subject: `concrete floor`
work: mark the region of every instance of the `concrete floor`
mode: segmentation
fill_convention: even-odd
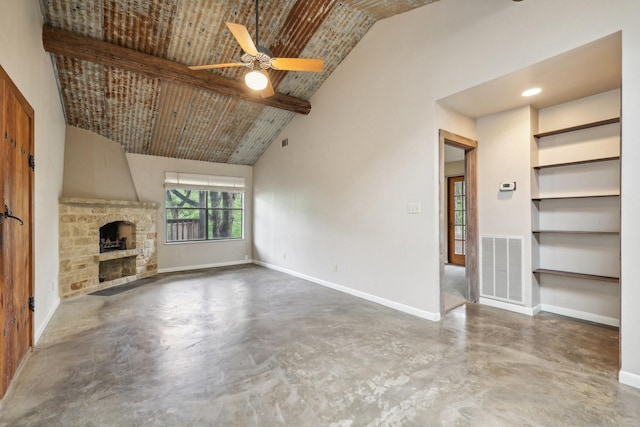
[[[168,275],[110,296],[85,296],[62,304],[1,405],[0,425],[21,426],[407,426],[553,426],[640,425],[640,391],[617,383],[618,331],[543,313],[533,318],[470,303],[448,312],[441,323],[430,322],[260,267],[246,267]]]
[[[464,266],[459,266],[451,264],[444,264],[444,284],[443,288],[444,306],[445,311],[449,311],[454,308],[466,303],[467,301],[467,288],[466,271]]]

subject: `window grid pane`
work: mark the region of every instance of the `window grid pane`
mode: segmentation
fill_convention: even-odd
[[[211,191],[205,190],[167,189],[165,201],[166,209],[166,242],[173,242],[207,240],[236,239],[243,239],[243,193]]]

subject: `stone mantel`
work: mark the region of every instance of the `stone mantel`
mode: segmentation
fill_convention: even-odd
[[[144,209],[158,209],[159,205],[160,204],[153,202],[126,201],[120,200],[89,199],[83,198],[67,198],[61,197],[58,203],[71,206],[73,205],[86,206],[109,206],[130,207]]]
[[[94,260],[98,262],[111,260],[128,257],[131,257],[139,255],[142,253],[141,249],[131,249],[127,250],[119,250],[101,253],[94,256]]]
[[[59,233],[60,259],[59,290],[60,296],[64,299],[89,293],[157,274],[157,217],[158,203],[132,201],[77,198],[64,198],[59,198]],[[132,240],[133,247],[123,251],[117,251],[100,254],[100,238],[99,229],[106,224],[118,221],[128,222],[135,227],[135,234]],[[114,279],[107,273],[114,268],[120,259],[127,264],[121,269],[123,278],[113,274]]]

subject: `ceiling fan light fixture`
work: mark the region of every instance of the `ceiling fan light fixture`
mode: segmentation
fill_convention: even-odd
[[[266,75],[262,73],[259,69],[254,69],[245,74],[245,82],[248,87],[254,90],[260,91],[266,88],[268,84],[268,79]]]

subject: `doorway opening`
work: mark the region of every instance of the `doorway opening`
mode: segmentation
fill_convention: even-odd
[[[446,131],[440,130],[440,261],[440,306],[442,314],[467,302],[477,302],[478,298],[477,221],[477,208],[476,203],[477,179],[476,174],[477,166],[476,141]]]

